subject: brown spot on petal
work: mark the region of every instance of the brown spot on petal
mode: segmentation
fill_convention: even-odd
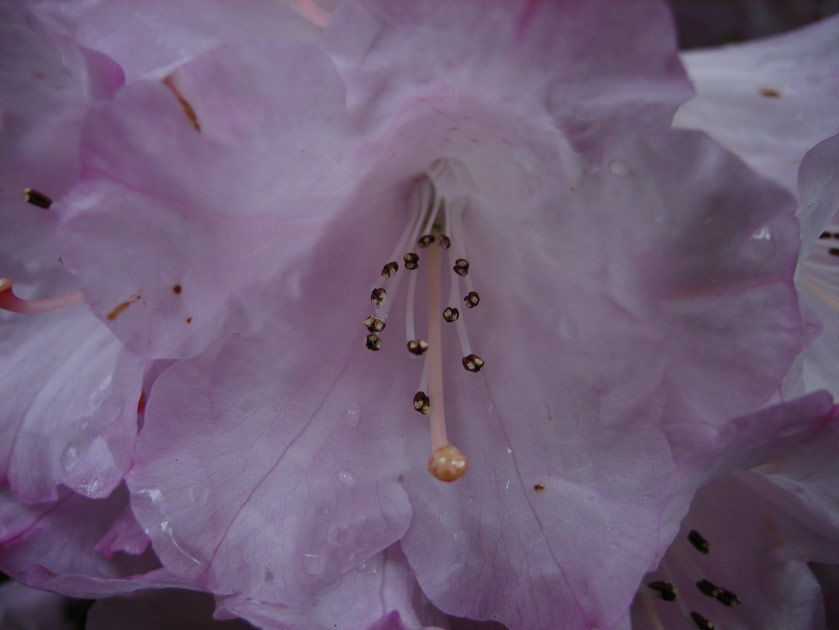
[[[193,318],[191,317],[193,316],[190,316],[186,318],[185,321],[186,324],[190,324]]]
[[[137,411],[139,413],[143,413],[145,409],[147,400],[144,392],[141,392],[138,402]]]
[[[774,88],[767,86],[760,86],[757,88],[757,92],[760,96],[770,98],[779,98],[782,96],[781,92]]]
[[[199,132],[202,130],[196,114],[192,106],[186,99],[174,83],[173,77],[170,75],[162,80],[162,83],[174,94],[185,114],[190,121],[195,130]]]
[[[534,490],[537,492],[540,492],[545,490],[545,488],[543,485],[539,484],[535,484],[534,486]]]
[[[180,295],[182,292],[182,286],[179,284],[177,284],[172,287],[173,294]]]
[[[140,296],[135,296],[130,299],[123,302],[117,306],[108,313],[106,317],[109,321],[114,321],[134,303],[140,299]]]

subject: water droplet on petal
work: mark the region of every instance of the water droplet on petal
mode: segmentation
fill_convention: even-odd
[[[357,478],[355,474],[351,471],[347,469],[342,469],[338,474],[338,478],[341,482],[341,483],[347,487],[354,487],[357,482]]]
[[[629,169],[625,162],[619,160],[615,160],[609,163],[609,167],[610,171],[614,174],[623,177],[627,176],[629,173]]]
[[[74,446],[68,446],[63,452],[61,456],[61,464],[66,472],[70,472],[79,462],[80,458],[78,449]]]
[[[304,569],[309,575],[316,576],[323,574],[326,569],[327,559],[322,555],[315,553],[306,553],[304,556]]]
[[[348,425],[353,428],[358,424],[360,416],[360,411],[357,405],[351,403],[347,408],[345,412],[345,419]]]

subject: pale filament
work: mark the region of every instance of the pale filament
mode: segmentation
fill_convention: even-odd
[[[652,630],[665,630],[665,627],[662,622],[660,617],[657,612],[655,606],[652,596],[644,589],[640,589],[640,593],[641,603],[649,619]]]
[[[448,440],[445,423],[445,414],[443,388],[442,344],[440,288],[441,269],[440,246],[435,242],[429,246],[427,261],[428,275],[428,337],[429,347],[427,353],[430,407],[430,427],[432,452],[448,444]]]
[[[14,293],[12,287],[12,280],[5,278],[0,278],[0,309],[20,314],[35,314],[47,312],[75,304],[83,300],[83,295],[79,290],[65,295],[52,298],[29,300],[19,298]]]
[[[465,324],[465,309],[461,307],[459,292],[461,285],[461,276],[455,274],[450,283],[449,300],[450,306],[459,308],[461,313],[455,324],[458,338],[464,358],[472,353]],[[449,215],[451,215],[450,236],[452,244],[447,258],[447,262],[450,266],[453,260],[459,258],[466,258],[461,236],[462,232],[462,227],[459,220],[459,216],[464,206],[460,205],[447,214],[446,219],[449,223]],[[468,274],[463,279],[469,292],[473,291],[471,280]]]

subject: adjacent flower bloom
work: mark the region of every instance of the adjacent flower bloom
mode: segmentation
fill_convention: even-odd
[[[124,5],[101,3],[74,33],[81,42],[113,49],[131,81],[110,101],[93,104],[82,134],[81,180],[58,205],[61,260],[74,272],[93,311],[139,358],[179,361],[146,377],[143,425],[128,478],[131,510],[121,489],[100,503],[96,531],[81,517],[91,500],[67,494],[42,509],[10,501],[2,563],[33,584],[79,594],[175,584],[216,593],[220,609],[267,627],[318,627],[343,614],[349,626],[383,628],[437,623],[433,605],[452,615],[500,621],[512,628],[625,628],[638,581],[661,557],[697,487],[712,477],[774,455],[794,437],[817,435],[831,404],[823,394],[749,416],[774,394],[806,337],[792,281],[798,245],[794,198],[700,133],[670,130],[671,115],[692,91],[678,61],[667,12],[656,2],[363,1],[342,3],[316,47],[295,29],[248,44],[220,28],[226,47],[208,47],[189,22],[153,19],[187,41],[159,59],[135,55],[130,32],[108,39]],[[52,534],[48,524],[78,523],[79,547],[101,552],[72,559],[38,550]],[[168,15],[161,3],[149,15]]]

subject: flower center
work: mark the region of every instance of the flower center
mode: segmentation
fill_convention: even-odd
[[[690,530],[686,538],[675,541],[672,554],[673,560],[678,563],[678,567],[671,567],[668,560],[664,560],[658,570],[660,577],[648,583],[640,593],[641,602],[650,622],[650,626],[656,630],[665,629],[652,598],[656,598],[668,604],[675,603],[684,617],[691,620],[694,626],[700,630],[714,630],[718,625],[696,609],[704,608],[705,597],[715,600],[725,608],[714,608],[709,616],[715,617],[725,611],[729,611],[742,603],[741,598],[735,593],[712,582],[704,577],[700,568],[691,556],[697,552],[704,555],[710,555],[711,545],[697,530]],[[688,587],[679,592],[675,586],[674,574],[677,569],[681,575],[685,575],[695,584],[695,589]],[[691,549],[686,548],[684,540],[690,543]],[[730,617],[730,613],[725,613],[723,617]]]
[[[480,297],[473,287],[463,236],[461,217],[468,203],[468,196],[473,188],[470,176],[462,163],[452,158],[434,160],[414,190],[411,217],[371,292],[371,301],[376,310],[363,322],[367,330],[366,347],[372,351],[379,351],[384,344],[380,334],[384,329],[402,279],[409,277],[405,306],[406,345],[410,355],[425,358],[419,387],[413,398],[413,408],[423,415],[429,416],[432,452],[428,465],[429,472],[439,480],[450,482],[460,478],[468,469],[467,459],[461,451],[449,443],[446,429],[443,369],[443,323],[454,324],[461,351],[461,365],[469,372],[478,373],[485,362],[471,350],[465,320],[459,307],[461,300],[467,310],[479,305]],[[427,337],[417,336],[414,316],[419,268],[425,267],[427,275]],[[452,273],[448,275],[449,291],[445,307],[442,299],[444,279],[443,264],[444,256]]]

